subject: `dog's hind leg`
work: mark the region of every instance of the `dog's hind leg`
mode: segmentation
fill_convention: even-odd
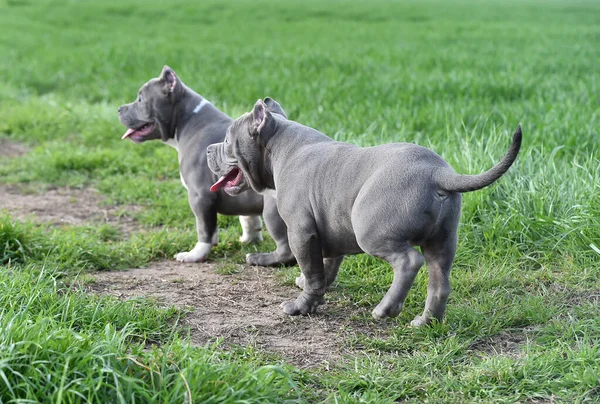
[[[394,271],[394,276],[392,284],[382,300],[371,313],[375,319],[381,319],[389,317],[395,317],[400,313],[407,295],[419,270],[424,262],[424,257],[415,249],[406,243],[397,247],[396,252],[383,254],[366,251],[372,255],[379,257],[387,261],[392,267]]]
[[[454,234],[444,240],[440,240],[421,246],[425,258],[428,271],[428,282],[427,295],[425,307],[423,314],[415,318],[411,323],[412,326],[421,326],[429,324],[433,320],[442,321],[443,319],[450,291],[450,283],[449,279],[452,263],[454,259],[457,246],[457,236]]]
[[[262,221],[260,216],[239,216],[239,220],[243,231],[242,235],[239,240],[243,243],[258,243],[263,241],[262,230]]]

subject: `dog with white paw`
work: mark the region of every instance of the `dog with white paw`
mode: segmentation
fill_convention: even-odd
[[[200,95],[185,85],[170,67],[165,66],[158,78],[151,79],[141,87],[134,102],[120,106],[118,110],[120,122],[128,128],[122,138],[138,143],[153,140],[159,140],[175,148],[178,154],[181,181],[188,193],[189,204],[195,216],[198,240],[192,250],[176,254],[175,258],[181,262],[202,262],[206,260],[212,247],[218,244],[217,213],[225,215],[239,215],[243,233],[240,240],[245,243],[262,241],[262,214],[268,230],[277,245],[276,250],[270,253],[250,254],[246,258],[249,264],[268,266],[291,263],[295,261],[287,240],[287,227],[278,213],[275,198],[250,191],[239,197],[231,197],[227,191],[235,188],[242,177],[241,170],[238,177],[228,178],[218,192],[211,192],[210,188],[219,178],[208,169],[206,152],[208,145],[224,141],[227,127],[234,121]]]

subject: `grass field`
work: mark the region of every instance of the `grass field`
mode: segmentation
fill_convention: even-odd
[[[24,192],[38,192],[49,187],[97,188],[112,205],[143,207],[133,213],[140,228],[126,237],[116,225],[92,223],[61,227],[17,218],[6,211],[0,213],[0,402],[305,402],[600,402],[600,75],[600,3],[593,1],[488,0],[428,1],[182,1],[0,0],[0,138],[24,145],[29,152],[14,159],[0,155],[0,184],[16,184]],[[228,346],[218,340],[201,347],[190,343],[183,321],[187,312],[146,299],[125,300],[88,294],[81,284],[96,271],[132,268],[168,258],[194,244],[194,222],[179,177],[176,153],[158,142],[138,146],[119,140],[124,130],[117,120],[116,106],[133,100],[141,83],[157,75],[166,63],[175,69],[184,82],[234,118],[251,108],[256,99],[269,95],[278,100],[292,119],[316,128],[337,139],[365,146],[405,140],[433,148],[460,173],[478,173],[488,168],[505,153],[518,122],[523,123],[523,147],[515,165],[496,185],[464,196],[458,251],[452,275],[452,290],[445,323],[417,330],[406,326],[423,309],[428,274],[422,268],[403,311],[385,334],[368,333],[338,342],[354,353],[322,367],[297,368],[282,355],[246,346]],[[392,271],[385,263],[363,255],[345,259],[335,288],[326,297],[333,307],[351,307],[361,314],[351,318],[351,328],[374,330],[384,326],[370,319],[370,312],[391,283]],[[221,244],[210,257],[221,265],[242,264],[245,252],[272,248],[272,240],[257,247],[239,245],[237,220],[219,217]],[[282,285],[287,285],[299,269],[275,269]],[[320,310],[321,321],[328,321],[329,304]]]

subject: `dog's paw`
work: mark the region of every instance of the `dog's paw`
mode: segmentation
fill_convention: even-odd
[[[436,319],[424,316],[417,316],[411,321],[410,326],[413,327],[421,327],[429,325]]]
[[[315,313],[319,305],[326,303],[323,297],[318,298],[309,300],[305,298],[302,295],[295,300],[284,302],[280,305],[284,313],[291,316],[304,315],[311,314]]]
[[[274,260],[272,253],[250,253],[246,255],[246,262],[251,265],[258,266],[266,266],[273,265]]]
[[[246,255],[246,262],[251,265],[258,266],[274,266],[288,264],[290,260],[285,260],[281,258],[281,256],[274,252],[272,253],[250,253]]]
[[[239,241],[242,243],[248,244],[257,243],[261,243],[263,240],[262,232],[258,230],[258,232],[249,233],[245,233],[245,232],[239,237]]]
[[[207,256],[201,256],[199,257],[191,251],[189,252],[182,252],[175,255],[174,258],[179,262],[191,263],[196,262],[205,262],[207,258]]]
[[[301,272],[301,275],[295,279],[295,282],[296,286],[300,288],[300,289],[304,289],[305,282],[305,278],[303,274]]]
[[[177,261],[190,263],[193,262],[202,262],[206,261],[212,245],[208,243],[202,243],[198,242],[192,251],[186,252],[182,252],[175,255],[174,257]]]
[[[397,317],[402,309],[403,305],[396,307],[392,307],[384,305],[380,303],[372,312],[373,319],[380,320],[392,317]]]

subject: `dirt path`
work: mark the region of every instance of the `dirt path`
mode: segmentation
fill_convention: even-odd
[[[25,154],[28,150],[26,146],[19,143],[8,140],[9,139],[0,138],[0,157],[16,157]]]
[[[33,189],[31,185],[26,188],[22,186],[0,184],[0,212],[6,210],[15,218],[21,220],[31,220],[41,223],[49,223],[53,225],[83,225],[90,222],[110,224],[118,228],[126,234],[136,229],[136,222],[130,214],[137,211],[141,207],[128,205],[127,207],[103,204],[104,198],[95,190],[90,188],[82,189],[61,188],[51,187],[47,189]],[[0,158],[13,158],[27,153],[27,147],[19,143],[0,138]]]
[[[361,330],[360,322],[349,320],[355,315],[359,315],[363,310],[347,307],[338,307],[327,305],[321,308],[321,314],[304,317],[291,317],[284,315],[279,306],[281,302],[296,297],[300,291],[296,287],[282,286],[270,268],[240,266],[241,271],[232,275],[223,275],[216,272],[219,264],[210,263],[198,264],[184,264],[173,261],[155,262],[148,267],[119,272],[106,272],[94,273],[95,281],[87,286],[95,293],[116,295],[121,298],[152,297],[165,304],[193,310],[184,317],[184,324],[190,327],[191,340],[198,345],[223,337],[226,343],[253,347],[270,352],[279,353],[290,362],[300,367],[311,367],[323,365],[339,360],[344,354],[357,354],[344,345],[347,338],[358,334],[389,327],[365,323],[365,329]]]
[[[83,225],[90,222],[109,224],[119,228],[125,235],[136,229],[137,224],[131,213],[141,209],[135,206],[127,206],[103,205],[104,198],[95,190],[89,188],[85,189],[56,188],[47,190],[40,193],[26,193],[18,186],[0,184],[0,211],[6,210],[15,218],[21,220],[31,220],[41,223],[49,223],[53,225]]]

